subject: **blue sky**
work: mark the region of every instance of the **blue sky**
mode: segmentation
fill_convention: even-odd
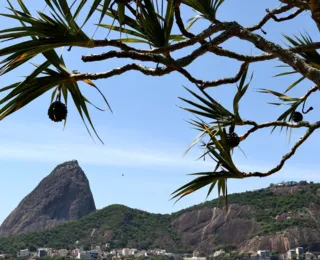
[[[0,223],[34,187],[60,163],[76,158],[87,175],[98,209],[116,203],[153,212],[169,213],[204,201],[206,191],[201,191],[182,200],[175,205],[169,199],[170,193],[190,179],[186,174],[195,172],[213,170],[213,163],[194,161],[200,153],[196,149],[183,158],[183,153],[196,134],[184,120],[193,117],[179,108],[183,103],[176,97],[180,96],[191,98],[181,86],[195,87],[176,73],[160,78],[147,77],[136,72],[130,72],[121,76],[96,82],[110,102],[114,113],[102,112],[91,109],[92,119],[105,144],[94,143],[87,133],[73,105],[69,104],[69,110],[67,127],[63,131],[63,125],[51,122],[47,116],[51,93],[45,95],[22,110],[0,122],[0,177],[1,182],[0,195]],[[274,67],[281,62],[272,61],[252,66],[249,71],[254,71],[254,78],[247,96],[242,100],[240,107],[243,118],[257,120],[263,122],[275,119],[283,109],[265,103],[276,100],[271,96],[256,93],[256,88],[270,88],[282,92],[296,77],[273,78],[281,69]],[[271,183],[286,180],[308,180],[319,181],[320,177],[315,154],[320,144],[319,134],[315,133],[303,146],[280,172],[268,178],[259,178],[240,181],[229,181],[229,192],[232,193],[265,187]],[[265,170],[274,166],[302,132],[299,130],[293,131],[290,145],[285,135],[275,132],[272,136],[269,129],[255,134],[240,146],[246,152],[247,158],[238,150],[235,151],[235,160],[242,170]],[[247,0],[243,1],[227,0],[220,13],[221,20],[236,20],[245,25],[251,25],[257,23],[265,13],[265,9],[278,7],[278,0],[266,1]],[[234,75],[239,67],[239,63],[210,55],[201,58],[187,69],[196,76],[205,79],[214,79]],[[126,63],[126,61],[112,60],[99,63],[83,64],[80,59],[82,54],[100,53],[108,49],[74,49],[70,52],[63,50],[69,70],[77,69],[83,72],[91,72],[106,71]],[[263,28],[268,32],[267,38],[279,42],[283,42],[282,32],[292,35],[306,30],[317,39],[318,33],[314,24],[310,22],[309,14],[304,13],[294,22],[279,24],[271,22]],[[227,107],[231,108],[232,97],[236,89],[235,85],[227,85],[221,88],[208,90],[211,94]],[[1,77],[1,87],[9,84],[28,74],[32,68],[28,65]],[[236,40],[232,40],[222,46],[245,53],[259,54],[252,46]],[[103,102],[96,92],[85,85],[80,85],[86,94],[97,105],[103,106]],[[320,108],[314,97],[308,103],[316,109],[306,116],[309,121],[317,121],[317,112]],[[305,80],[292,94],[299,96],[313,85]],[[33,10],[43,9],[42,1],[28,3]],[[0,28],[6,28],[11,21],[0,17]],[[100,29],[94,38],[102,38],[108,33]],[[182,18],[188,19],[192,14],[189,10]],[[204,28],[207,24],[200,23],[194,29]],[[6,4],[2,2],[0,9],[4,13]],[[249,16],[248,10],[254,10]],[[94,28],[87,26],[87,31]],[[187,53],[180,51],[180,56]],[[217,197],[215,192],[212,197]]]

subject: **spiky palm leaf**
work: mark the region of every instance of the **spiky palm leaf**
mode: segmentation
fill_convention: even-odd
[[[197,11],[198,15],[193,17],[188,20],[190,23],[188,27],[186,28],[188,29],[198,20],[202,18],[208,20],[213,23],[216,22],[216,18],[217,12],[220,6],[223,4],[224,0],[184,0],[181,2]]]
[[[301,34],[300,33],[300,38],[296,36],[293,38],[286,35],[284,35],[284,36],[289,43],[290,43],[292,47],[304,46],[309,45],[313,43],[312,39],[307,32],[305,35]],[[299,55],[304,58],[305,62],[314,67],[318,69],[320,69],[320,55],[317,50],[311,50],[313,51],[309,51],[299,54]],[[285,93],[289,91],[296,86],[306,78],[302,76],[288,87],[285,92]],[[294,71],[291,71],[282,73],[276,75],[276,77],[281,76],[290,75],[298,73],[299,72]],[[281,67],[289,67],[287,66],[278,66]]]
[[[197,120],[192,120],[188,122],[196,129],[200,131],[200,132],[192,142],[188,148],[186,152],[187,152],[204,138],[206,137],[208,133],[205,127],[208,127],[214,134],[219,130],[218,123],[224,127],[232,125],[235,121],[235,116],[229,111],[207,94],[204,90],[200,89],[202,96],[187,88],[185,88],[189,93],[199,101],[199,103],[194,102],[181,97],[178,98],[180,99],[193,107],[194,108],[180,107],[183,109],[197,116]],[[200,118],[208,119],[212,122],[206,123]]]
[[[284,94],[274,91],[266,89],[260,89],[258,92],[262,93],[271,94],[275,96],[281,100],[283,102],[279,103],[275,102],[271,102],[270,104],[279,106],[288,105],[290,106],[289,109],[288,109],[279,116],[277,120],[280,121],[291,121],[293,113],[294,113],[301,104],[305,102],[305,100],[300,98],[294,98]],[[272,131],[276,130],[276,126],[274,126]],[[282,125],[281,127],[281,131],[283,129]]]
[[[93,41],[81,30],[74,20],[68,7],[66,0],[53,1],[45,0],[52,11],[52,17],[38,11],[39,17],[33,17],[30,13],[25,11],[26,8],[22,1],[20,1],[23,11],[16,10],[11,6],[12,14],[1,14],[1,15],[17,21],[24,24],[23,26],[14,27],[0,31],[0,39],[7,41],[20,41],[0,50],[0,56],[8,56],[3,60],[1,62],[2,66],[0,68],[2,74],[16,68],[37,55],[42,54],[59,47],[71,46],[94,47]],[[32,39],[23,41],[28,35]]]
[[[197,116],[197,120],[190,120],[189,122],[194,128],[200,132],[192,142],[188,148],[186,152],[187,152],[204,138],[208,134],[205,128],[206,126],[215,133],[219,131],[219,126],[226,127],[234,127],[238,123],[242,121],[239,111],[239,102],[246,92],[251,82],[253,75],[253,73],[250,79],[246,84],[247,75],[249,67],[248,65],[243,72],[242,76],[241,76],[239,85],[237,87],[237,92],[234,98],[233,103],[233,107],[234,113],[232,113],[225,108],[215,100],[203,90],[201,88],[200,90],[203,96],[196,93],[187,88],[185,88],[192,96],[196,98],[198,102],[191,101],[181,97],[178,98],[192,106],[192,108],[181,107],[185,110]],[[211,120],[207,124],[204,119]],[[200,119],[203,118],[204,120]]]
[[[253,72],[252,74],[249,81],[245,84],[249,66],[247,66],[244,71],[241,77],[240,82],[238,87],[237,85],[237,92],[234,98],[233,103],[233,108],[236,122],[241,122],[242,120],[240,116],[239,109],[239,103],[242,98],[248,89],[252,80],[253,76]]]
[[[140,6],[139,13],[136,13],[131,10],[132,14],[135,17],[133,18],[127,15],[123,15],[122,23],[119,25],[125,25],[120,27],[108,24],[101,24],[98,26],[105,28],[132,36],[134,38],[126,37],[119,39],[120,41],[125,42],[130,42],[145,43],[149,44],[154,47],[167,47],[170,43],[170,41],[179,41],[185,39],[180,35],[171,35],[172,28],[174,19],[174,0],[168,0],[165,15],[163,18],[159,13],[157,13],[154,1],[148,0],[144,0]],[[120,17],[119,11],[113,10],[108,11],[110,12],[105,12],[107,15],[119,21]],[[104,12],[100,8],[99,11]]]
[[[227,196],[227,179],[231,177],[234,178],[242,178],[242,173],[238,170],[233,161],[231,155],[230,148],[224,145],[225,140],[226,136],[225,130],[220,127],[218,132],[214,132],[209,129],[205,124],[202,128],[206,129],[208,135],[210,136],[211,144],[207,146],[208,151],[212,157],[218,164],[212,172],[204,172],[189,174],[194,176],[195,175],[199,177],[184,185],[172,193],[172,199],[177,199],[177,201],[190,194],[210,184],[211,184],[208,191],[207,198],[211,193],[216,184],[218,185],[218,195],[222,194],[223,196]],[[218,141],[217,136],[221,136]],[[216,170],[220,169],[220,171]]]
[[[246,84],[246,80],[248,71],[248,65],[243,72],[233,101],[234,114],[229,111],[220,104],[204,91],[205,90],[200,89],[202,96],[186,88],[189,93],[199,101],[198,103],[180,97],[180,99],[193,107],[194,108],[187,108],[183,107],[183,109],[197,116],[197,120],[190,120],[189,123],[197,130],[201,132],[193,141],[186,151],[187,152],[198,143],[201,142],[201,147],[205,150],[199,159],[203,159],[207,156],[217,163],[212,172],[205,172],[190,174],[193,175],[199,175],[201,176],[184,185],[172,193],[172,199],[176,199],[179,200],[185,196],[190,194],[210,184],[207,196],[209,196],[216,185],[218,186],[218,194],[221,194],[227,197],[227,178],[242,178],[242,173],[238,170],[233,161],[231,153],[233,148],[229,146],[227,138],[226,127],[230,127],[231,132],[233,132],[235,125],[242,122],[239,111],[239,103],[250,85],[253,75]],[[210,138],[206,143],[203,139],[208,136]],[[206,124],[205,119],[210,120],[210,122]]]
[[[31,40],[17,43],[0,51],[0,55],[10,55],[2,61],[1,73],[4,74],[17,67],[34,57],[42,53],[46,60],[42,65],[36,65],[37,68],[23,81],[12,84],[9,86],[1,88],[0,92],[7,92],[6,96],[0,100],[0,120],[17,111],[26,105],[53,88],[51,103],[58,96],[62,95],[67,106],[68,100],[68,94],[70,94],[81,117],[90,135],[90,131],[87,125],[88,122],[99,139],[102,142],[97,133],[91,120],[87,106],[88,103],[99,109],[90,102],[82,93],[78,85],[66,67],[62,57],[59,57],[54,49],[63,46],[80,46],[90,44],[91,40],[82,32],[73,19],[69,8],[65,0],[49,1],[45,1],[52,11],[52,18],[38,11],[40,18],[34,18],[21,0],[19,3],[22,11],[16,10],[9,1],[11,14],[1,14],[4,16],[11,18],[20,22],[22,26],[0,31],[0,38],[7,40],[19,40],[30,35]],[[98,88],[89,80],[82,80],[96,89],[102,95],[105,102],[109,105],[106,99]]]

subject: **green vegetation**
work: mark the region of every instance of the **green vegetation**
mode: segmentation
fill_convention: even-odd
[[[144,249],[161,247],[160,242],[161,239],[168,240],[174,251],[178,250],[182,248],[179,239],[176,234],[172,232],[169,226],[170,220],[170,215],[153,214],[119,205],[113,205],[97,211],[77,221],[73,221],[49,230],[42,232],[32,232],[13,237],[5,238],[0,238],[0,252],[12,253],[24,248],[39,247],[45,247],[61,249],[62,248],[70,249],[76,247],[76,240],[85,249],[90,247],[91,244],[104,244],[108,242],[112,248],[121,248],[126,246],[139,249]],[[112,239],[109,238],[112,233]]]
[[[163,247],[172,252],[187,252],[186,248],[182,244],[178,236],[172,229],[170,225],[173,219],[189,211],[201,209],[205,207],[218,207],[223,208],[225,205],[223,199],[214,199],[169,215],[153,214],[119,205],[113,205],[97,211],[77,221],[74,221],[43,232],[32,232],[13,237],[5,238],[0,238],[0,253],[16,253],[19,249],[41,247],[47,247],[59,249],[65,248],[70,249],[76,247],[76,241],[85,249],[90,247],[90,245],[103,245],[110,242],[111,248],[117,248],[128,247],[140,249],[159,248]],[[306,218],[306,209],[312,203],[320,205],[320,195],[319,197],[320,184],[310,184],[312,185],[302,186],[300,190],[292,194],[278,194],[270,188],[230,195],[228,199],[230,205],[235,203],[241,205],[246,205],[252,209],[251,215],[240,215],[240,217],[253,220],[262,224],[262,230],[257,235],[271,234],[295,226],[301,226],[317,228],[315,222]],[[279,221],[273,219],[278,215],[290,212],[298,218],[296,218]]]
[[[229,195],[228,198],[229,205],[232,204],[246,205],[251,207],[254,213],[251,215],[240,215],[240,217],[253,220],[257,222],[261,222],[263,225],[262,230],[259,235],[274,233],[293,226],[310,227],[316,228],[314,221],[304,218],[305,209],[312,203],[320,205],[320,195],[319,197],[320,184],[312,184],[307,186],[306,192],[302,189],[296,193],[283,195],[273,193],[271,188],[262,189],[254,191],[250,191],[243,193],[237,193]],[[222,208],[225,207],[224,200],[221,198],[202,203],[188,208],[173,214],[173,216],[177,216],[186,212],[200,209],[206,207],[212,208],[213,207],[218,207]],[[287,212],[299,213],[300,219],[290,219],[278,222],[274,221],[275,217],[283,213],[289,213]]]

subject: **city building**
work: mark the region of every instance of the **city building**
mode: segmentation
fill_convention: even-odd
[[[225,254],[225,251],[222,249],[219,250],[214,252],[213,257],[217,257],[223,254]]]
[[[130,249],[130,255],[134,255],[139,251],[137,249]]]
[[[311,260],[315,258],[315,257],[312,253],[308,252],[307,251],[305,259],[307,260]]]
[[[189,257],[184,257],[183,260],[206,260],[206,257],[196,257],[192,256],[194,257],[191,257],[187,258]]]
[[[58,251],[58,255],[62,257],[66,257],[68,254],[68,250],[66,249],[61,249]]]
[[[138,251],[135,256],[137,257],[146,256],[147,256],[147,251],[145,250],[140,250],[142,251]]]
[[[124,256],[126,256],[130,255],[130,249],[128,248],[123,248],[121,254]]]
[[[30,252],[29,249],[23,249],[25,250],[20,250],[17,255],[17,257],[26,257],[30,256]]]
[[[37,253],[37,257],[43,257],[47,255],[47,250],[42,248],[39,248]]]
[[[260,258],[265,259],[270,258],[270,251],[268,250],[258,250],[257,253],[258,254]]]
[[[165,255],[166,254],[166,250],[162,249],[155,249],[154,251],[153,249],[153,254],[156,255]]]
[[[117,255],[117,251],[115,250],[111,250],[110,253],[112,255]]]
[[[292,249],[288,251],[287,254],[288,259],[296,259],[297,258],[297,254],[295,249]]]
[[[94,259],[93,255],[91,253],[83,251],[81,251],[81,253],[80,251],[76,257],[76,259]],[[96,258],[98,258],[97,256]]]
[[[296,249],[296,253],[299,258],[303,255],[304,252],[303,247],[297,247]]]

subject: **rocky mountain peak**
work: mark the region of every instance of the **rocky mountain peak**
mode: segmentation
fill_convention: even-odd
[[[75,220],[87,215],[96,210],[94,201],[88,179],[76,160],[72,160],[58,165],[48,176],[44,178],[32,192],[23,199],[17,207],[7,218],[0,227],[0,236],[7,236],[14,235],[28,231],[42,230],[56,226],[70,220]]]

